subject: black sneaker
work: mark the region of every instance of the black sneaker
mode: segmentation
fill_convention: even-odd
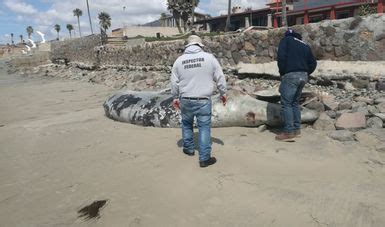
[[[194,150],[190,151],[192,150],[183,149],[183,153],[184,153],[189,156],[194,156],[195,153]]]
[[[216,158],[214,157],[210,157],[209,159],[205,161],[201,161],[199,162],[200,166],[201,167],[203,168],[213,164],[216,163]]]

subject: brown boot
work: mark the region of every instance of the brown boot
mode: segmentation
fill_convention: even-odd
[[[297,136],[293,133],[282,133],[278,134],[275,138],[276,140],[286,142],[295,142],[295,139],[293,139]]]
[[[301,131],[302,130],[298,129],[294,131],[294,135],[297,137],[301,137]]]

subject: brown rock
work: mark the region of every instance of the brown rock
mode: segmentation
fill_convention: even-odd
[[[254,45],[251,43],[247,41],[246,41],[244,46],[244,50],[247,52],[253,52],[254,54],[255,49]]]
[[[345,110],[350,109],[352,108],[352,104],[353,103],[349,102],[345,101],[347,102],[342,102],[338,104],[338,110]]]
[[[360,97],[356,97],[354,100],[358,102],[365,102],[367,104],[372,105],[374,102],[374,100],[368,97],[364,97],[358,96]]]
[[[328,110],[335,110],[337,109],[339,104],[336,102],[333,96],[329,96],[327,97],[323,97],[322,101],[325,106],[325,109]]]
[[[315,100],[312,101],[305,106],[306,108],[318,111],[318,112],[322,112],[325,111],[325,107],[323,103]]]
[[[342,129],[357,130],[362,129],[366,127],[366,119],[364,114],[360,112],[357,112],[353,113],[343,113],[337,120],[335,125],[337,129]]]
[[[385,103],[384,102],[379,104],[378,103],[377,107],[380,113],[385,113]]]
[[[367,122],[367,126],[370,128],[383,128],[383,122],[381,118],[377,117],[372,117],[368,119]]]
[[[147,86],[154,86],[156,82],[156,80],[154,79],[146,79],[145,81]]]
[[[367,88],[369,84],[370,80],[369,82],[369,79],[354,79],[352,83],[352,85],[356,88],[360,89]]]
[[[326,113],[321,113],[319,117],[313,125],[313,128],[317,130],[325,130],[323,131],[335,130],[334,120],[329,117]]]

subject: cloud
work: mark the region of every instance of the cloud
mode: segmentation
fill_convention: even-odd
[[[6,0],[4,3],[4,5],[12,11],[16,13],[25,14],[34,14],[38,12],[38,10],[31,5],[26,3],[22,1],[16,0]]]
[[[92,23],[94,32],[99,32],[98,13],[104,11],[111,15],[111,29],[121,27],[124,25],[132,25],[143,24],[154,20],[159,19],[161,13],[167,11],[166,0],[109,0],[108,4],[106,4],[106,0],[89,0]],[[31,24],[34,28],[37,27],[44,33],[48,34],[47,38],[55,38],[57,34],[54,29],[54,25],[57,24],[61,25],[62,29],[60,33],[66,32],[62,35],[69,36],[66,26],[68,24],[72,24],[76,33],[78,33],[78,26],[77,17],[73,16],[73,11],[76,7],[82,10],[83,14],[80,18],[80,24],[82,35],[87,35],[91,33],[87,11],[86,1],[72,0],[63,1],[61,0],[43,0],[46,4],[50,4],[49,9],[40,12],[36,11],[28,16],[17,16],[19,21],[23,20]],[[22,4],[19,0],[18,4]]]
[[[73,16],[73,11],[76,7],[82,10],[83,14],[80,18],[80,26],[82,35],[87,35],[91,33],[87,11],[86,1],[82,0],[49,0],[29,1],[29,5],[26,0],[5,0],[3,5],[16,15],[7,15],[9,21],[19,24],[19,31],[23,32],[26,37],[25,29],[29,24],[33,27],[35,31],[38,30],[46,34],[46,39],[54,39],[58,35],[54,29],[55,24],[61,25],[60,37],[70,37],[65,25],[72,24],[77,37],[78,35],[78,26],[77,17]],[[99,27],[98,13],[104,11],[111,15],[111,25],[110,30],[114,29],[127,25],[134,25],[147,23],[159,19],[161,13],[168,12],[167,7],[167,0],[89,0],[93,31],[96,33],[100,32]],[[228,0],[201,0],[197,8],[197,12],[210,14],[213,16],[218,16],[220,12],[227,13],[227,6]],[[232,6],[238,5],[244,8],[251,7],[254,9],[265,7],[266,0],[232,0]]]
[[[211,16],[217,16],[223,14],[227,14],[228,2],[228,0],[210,0],[199,5],[199,7],[207,9],[210,12]],[[266,6],[266,0],[232,0],[231,7],[237,6],[241,6],[242,8],[246,8],[251,7],[252,9],[256,9],[265,8]]]

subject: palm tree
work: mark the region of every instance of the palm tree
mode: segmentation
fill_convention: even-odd
[[[225,31],[226,33],[229,29],[230,23],[231,7],[231,0],[228,0],[228,13],[226,23]]]
[[[194,25],[194,17],[195,7],[197,7],[199,3],[199,0],[192,0],[191,9],[191,20],[190,29],[191,31]]]
[[[106,34],[106,30],[111,26],[111,18],[109,14],[105,12],[101,12],[98,14],[99,24]]]
[[[186,32],[186,27],[187,23],[193,12],[191,11],[198,5],[199,1],[200,0],[193,0],[195,1],[189,0],[167,0],[168,8],[168,9],[172,14],[176,22],[176,24],[180,33],[183,33],[180,27],[180,19],[182,19],[184,24],[184,28]]]
[[[282,0],[282,19],[281,17],[282,21],[282,27],[287,27],[287,20],[286,5],[286,0]]]
[[[180,33],[182,34],[183,33],[180,26],[180,22],[181,14],[180,9],[181,5],[180,5],[183,0],[167,0],[168,7],[167,9],[171,11],[172,14],[179,32]]]
[[[13,46],[14,42],[13,39],[14,35],[15,34],[11,33],[11,42]]]
[[[57,40],[59,40],[59,33],[61,28],[59,24],[55,24],[54,28],[56,31],[58,35]]]
[[[72,37],[71,31],[75,29],[73,28],[72,24],[67,24],[66,27],[68,29],[70,36],[71,39]]]
[[[191,9],[191,19],[190,30],[192,30],[194,23],[194,15],[195,9],[198,5],[199,4],[199,0],[192,0]]]
[[[20,41],[22,41],[19,43],[23,43],[23,35],[18,36],[20,37]]]
[[[28,26],[26,29],[26,30],[28,34],[28,37],[30,40],[31,36],[32,32],[33,34],[33,30],[32,26]]]
[[[90,15],[89,4],[88,0],[86,0],[87,6],[87,8],[89,20],[91,31],[92,35],[93,33],[93,29]]]
[[[82,10],[81,10],[77,8],[73,10],[73,11],[74,16],[76,16],[78,20],[78,24],[79,34],[81,38],[80,22],[79,17],[82,16]]]

